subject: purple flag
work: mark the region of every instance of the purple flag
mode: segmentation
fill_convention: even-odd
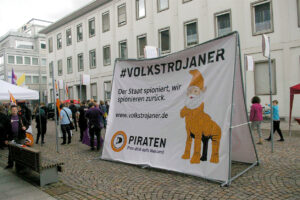
[[[17,77],[15,74],[13,68],[12,71],[12,75],[11,80],[12,78],[12,84],[16,85]]]

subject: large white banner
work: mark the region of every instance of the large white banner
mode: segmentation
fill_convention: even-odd
[[[107,132],[106,133],[102,158],[106,159],[135,164],[141,164],[203,177],[209,179],[223,181],[228,181],[229,155],[229,131],[231,115],[231,108],[235,62],[236,60],[237,35],[233,34],[228,36],[202,44],[168,56],[149,60],[120,60],[116,61],[114,73]]]

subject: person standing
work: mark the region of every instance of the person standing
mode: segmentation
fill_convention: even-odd
[[[87,108],[85,105],[85,101],[84,101],[79,104],[82,106],[80,106],[78,114],[79,115],[78,118],[78,123],[80,130],[80,141],[82,141],[84,132],[87,128],[87,120],[85,114],[88,109]]]
[[[104,126],[100,122],[101,115],[105,114],[97,107],[95,107],[94,103],[90,103],[89,105],[89,109],[86,113],[86,117],[89,121],[89,130],[90,138],[91,150],[94,150],[94,137],[96,134],[97,140],[97,150],[101,149],[100,148],[100,136],[101,128]]]
[[[259,137],[259,142],[256,144],[261,144],[263,143],[262,140],[261,123],[263,119],[262,112],[263,109],[260,103],[260,98],[256,96],[255,95],[252,99],[252,104],[250,112],[250,120],[252,123],[252,129],[254,130],[256,127]]]
[[[8,117],[5,113],[5,109],[3,105],[0,105],[0,149],[4,149],[5,145],[5,141],[7,140],[7,136],[9,128],[9,122],[10,124]]]
[[[37,145],[40,137],[41,135],[41,143],[44,144],[44,136],[47,130],[47,116],[45,111],[41,105],[40,109],[37,104],[36,113],[35,111],[36,115],[35,117],[36,121],[37,134],[36,143]],[[41,120],[40,118],[41,116]]]
[[[273,114],[273,132],[274,134],[276,130],[277,131],[280,137],[281,138],[277,141],[281,141],[283,142],[284,140],[281,129],[280,128],[280,122],[279,111],[278,102],[277,100],[273,100],[272,102],[273,106],[272,104]],[[264,140],[270,141],[271,139],[271,134],[270,132],[270,136]],[[270,104],[267,104],[265,105],[270,107]]]
[[[108,101],[105,101],[106,108],[107,112],[108,115],[109,112],[109,106]]]
[[[69,101],[71,102],[71,106],[70,104],[69,108],[72,112],[72,116],[73,118],[72,117],[74,124],[76,133],[77,131],[77,126],[76,115],[77,109],[75,105],[74,106],[74,101],[73,100]]]
[[[11,109],[11,115],[7,117],[10,120],[8,132],[8,137],[5,143],[8,144],[8,141],[12,141],[13,140],[18,144],[25,144],[26,132],[26,131],[29,126],[29,124],[24,116],[20,115],[18,115],[18,110],[16,106],[12,104]],[[11,158],[11,153],[9,150],[8,162],[8,166],[7,164],[6,169],[12,168],[13,166],[13,161]]]
[[[107,114],[107,108],[105,104],[104,105],[104,101],[101,100],[100,102],[99,109],[103,111],[104,114],[101,116],[101,122],[103,123],[104,127],[105,128],[106,128],[106,124],[107,124],[106,120]]]
[[[70,125],[72,116],[72,112],[69,108],[64,106],[64,104],[61,104],[60,107],[61,111],[60,112],[60,121],[61,119],[60,125],[61,123],[61,128],[63,136],[63,143],[62,141],[61,145],[65,145],[66,143],[66,134],[68,134],[68,144],[72,143],[71,142],[71,132]]]

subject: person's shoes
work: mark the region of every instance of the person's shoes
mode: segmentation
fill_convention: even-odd
[[[43,144],[45,144],[44,140],[42,143]]]
[[[271,138],[267,138],[264,140],[268,141],[271,141]]]
[[[259,138],[259,142],[256,144],[263,144],[262,138]]]
[[[65,145],[67,143],[64,142],[62,143],[61,144],[61,145]]]
[[[35,143],[38,144],[38,142]]]
[[[69,145],[71,142],[68,142]]]
[[[92,147],[91,150],[92,151],[94,151],[96,149]]]
[[[284,140],[282,137],[280,140],[276,140],[279,141],[283,142]]]
[[[3,169],[12,169],[13,167],[13,165],[8,165]]]

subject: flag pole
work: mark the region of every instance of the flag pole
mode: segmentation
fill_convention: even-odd
[[[274,140],[273,133],[273,107],[272,100],[273,102],[272,97],[272,79],[271,62],[271,54],[270,41],[270,37],[268,37],[269,49],[268,66],[269,64],[269,77],[270,93],[270,99],[271,121],[271,135],[270,133],[271,137],[271,151],[273,154],[274,150],[274,143],[273,138]]]
[[[247,58],[245,54],[244,57],[244,77],[245,83],[244,82],[245,85],[244,90],[245,98],[245,102],[247,108],[247,81],[246,74],[247,68],[246,70],[247,66],[246,68],[247,64]]]
[[[39,110],[38,108],[39,114],[39,127],[41,139],[41,143],[40,143],[42,147],[43,140],[42,142],[43,135],[42,137],[42,132],[41,117],[41,109],[40,111],[41,107],[41,67],[39,67]]]
[[[58,140],[58,134],[57,121],[58,123],[57,116],[57,109],[55,101],[56,101],[56,89],[54,81],[55,81],[54,78],[54,65],[52,65],[52,78],[53,94],[54,106],[55,110],[54,108],[55,125],[56,133],[56,149],[57,153],[59,153]]]

